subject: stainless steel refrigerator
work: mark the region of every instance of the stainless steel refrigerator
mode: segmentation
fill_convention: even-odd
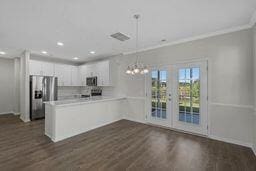
[[[45,106],[44,102],[49,101],[55,101],[57,100],[57,96],[58,90],[57,92],[58,84],[57,86],[58,80],[57,82],[57,77],[43,76],[30,76],[30,119],[32,120],[41,119],[45,117]]]

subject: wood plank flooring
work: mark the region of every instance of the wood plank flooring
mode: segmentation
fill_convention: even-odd
[[[52,143],[44,134],[44,120],[35,121],[28,123],[23,123],[17,116],[9,115],[2,115],[0,118],[0,171],[17,170],[29,170],[36,171],[45,170],[49,171],[54,170],[105,170],[103,171],[114,170],[120,171],[127,170],[135,171],[152,170],[160,171],[177,170],[194,170],[196,171],[205,170],[209,171],[214,170],[222,171],[237,170],[248,170],[256,171],[256,158],[251,149],[244,147],[212,140],[204,138],[155,127],[125,120],[120,121],[94,130],[68,139],[57,143]]]

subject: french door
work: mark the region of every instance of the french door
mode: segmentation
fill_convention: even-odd
[[[193,63],[179,64],[174,66],[174,71],[173,82],[174,86],[173,93],[173,128],[180,129],[186,131],[204,135],[207,135],[207,61],[203,62],[197,62]]]
[[[150,95],[148,99],[149,101],[149,110],[150,108],[149,115],[149,121],[153,124],[155,124],[168,127],[170,124],[170,116],[171,118],[170,111],[171,107],[169,101],[170,90],[169,79],[170,78],[169,71],[167,68],[163,68],[159,69],[155,69],[151,70],[149,79],[148,83],[149,85],[148,94]]]
[[[204,62],[186,63],[178,64],[159,69],[152,69],[149,76],[148,82],[149,88],[148,95],[149,106],[148,104],[149,113],[148,111],[149,118],[148,122],[162,126],[165,126],[181,130],[204,135],[207,135],[207,61],[202,61]]]

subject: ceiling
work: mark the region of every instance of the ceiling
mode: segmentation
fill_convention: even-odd
[[[183,39],[241,26],[248,25],[253,14],[256,9],[256,0],[106,0],[27,0],[23,1],[17,0],[1,0],[0,11],[0,50],[4,51],[8,54],[1,56],[6,57],[14,57],[18,55],[25,49],[30,50],[34,53],[40,54],[43,49],[49,53],[47,56],[71,60],[75,57],[79,57],[79,61],[84,61],[116,55],[121,53],[130,52],[135,50],[135,29],[136,23],[132,16],[139,13],[141,16],[139,23],[139,48],[143,49],[169,43]],[[117,32],[120,32],[132,38],[127,41],[121,42],[110,37],[110,35]],[[64,42],[64,47],[56,46],[58,41]],[[95,51],[95,54],[90,54],[89,51]],[[161,43],[162,38],[167,40]]]

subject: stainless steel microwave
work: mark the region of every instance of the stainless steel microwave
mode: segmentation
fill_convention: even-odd
[[[94,77],[87,77],[86,80],[86,85],[89,86],[97,86],[97,77],[96,76]]]

